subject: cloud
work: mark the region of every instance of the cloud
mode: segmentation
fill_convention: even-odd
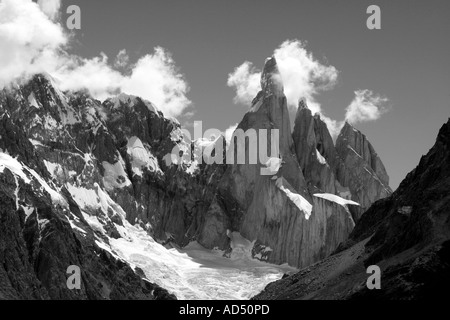
[[[324,115],[320,104],[316,101],[316,97],[320,91],[328,90],[334,87],[337,81],[338,75],[337,69],[333,66],[324,65],[315,58],[312,53],[307,51],[304,44],[298,40],[287,40],[280,45],[273,53],[277,61],[277,63],[291,115],[292,122],[298,107],[299,99],[306,99],[308,106],[314,114],[319,113],[332,132],[339,132],[339,126],[338,122],[331,119]],[[235,87],[236,93],[234,100],[236,104],[240,104],[249,105],[258,92],[261,88],[260,81],[261,75],[261,71],[254,68],[252,63],[247,61],[235,69],[228,77],[228,87]]]
[[[282,45],[273,52],[276,59],[284,87],[285,94],[290,107],[297,109],[299,100],[303,98],[307,100],[309,107],[313,109],[313,113],[317,112],[321,113],[321,107],[315,100],[315,96],[321,91],[328,90],[334,87],[338,76],[338,72],[334,66],[327,66],[322,64],[314,58],[312,53],[307,51],[303,43],[297,40],[292,41],[288,40],[281,44]]]
[[[54,67],[57,51],[67,43],[67,39],[60,25],[52,22],[40,9],[38,5],[30,0],[3,0],[0,5],[0,88],[10,83],[13,79],[30,74],[47,71],[46,69]]]
[[[189,89],[188,85],[183,76],[179,73],[171,54],[160,47],[156,47],[154,53],[145,56],[140,59],[133,68],[130,76],[123,78],[121,85],[121,90],[130,94],[137,95],[149,100],[161,109],[165,113],[171,116],[175,116],[180,115],[183,111],[190,103],[186,96]]]
[[[119,68],[124,68],[128,66],[130,60],[126,50],[124,49],[120,51],[116,57],[114,64],[114,67]]]
[[[313,57],[312,53],[308,52],[302,42],[298,40],[287,40],[280,45],[274,52],[284,87],[284,92],[287,98],[289,106],[296,109],[301,98],[307,99],[309,105],[314,106],[316,112],[321,112],[320,106],[315,100],[315,96],[321,91],[331,89],[337,81],[338,73],[335,67],[323,65]],[[228,77],[228,86],[236,89],[235,103],[249,104],[261,88],[260,81],[261,75],[261,71],[254,68],[251,62],[246,61],[234,70]]]
[[[142,57],[134,64],[130,64],[126,50],[121,50],[111,65],[106,54],[102,53],[97,57],[89,59],[79,57],[68,53],[69,35],[64,32],[60,24],[50,19],[56,18],[61,1],[42,1],[38,4],[30,0],[1,0],[0,5],[0,71],[0,88],[6,86],[12,82],[25,80],[34,74],[46,72],[52,75],[58,82],[63,90],[74,90],[87,89],[95,98],[102,100],[109,96],[123,92],[139,96],[152,102],[168,116],[179,116],[191,103],[186,96],[189,89],[187,82],[179,71],[170,53],[161,47],[156,47],[153,52]]]
[[[229,74],[227,84],[230,87],[235,87],[236,91],[236,95],[233,101],[237,104],[240,103],[245,105],[249,105],[252,101],[256,95],[261,89],[260,81],[261,79],[261,72],[255,69],[251,62],[246,61],[240,66],[235,69],[234,72]]]
[[[114,65],[119,63],[121,68],[131,69],[128,75],[123,74],[109,65],[107,56],[103,53],[98,57],[90,59],[83,59],[75,57],[69,57],[62,67],[54,71],[54,75],[60,82],[61,90],[78,90],[86,88],[96,99],[103,100],[110,96],[123,92],[141,97],[152,102],[167,116],[179,116],[191,103],[186,96],[189,89],[188,85],[183,76],[179,73],[171,54],[161,47],[157,47],[153,54],[148,54],[142,57],[133,65],[127,64],[128,57],[125,50],[120,51]]]
[[[120,85],[123,80],[123,77],[121,73],[112,69],[108,64],[108,58],[103,52],[99,57],[95,57],[91,59],[85,59],[75,56],[58,56],[59,64],[51,74],[57,78],[59,86],[61,90],[70,90],[74,91],[86,89],[97,99],[103,100],[112,95],[120,93]]]
[[[371,90],[359,90],[355,91],[355,96],[353,100],[350,104],[346,109],[346,120],[353,124],[357,123],[370,121],[374,121],[379,119],[383,113],[387,112],[387,107],[388,99],[379,95],[374,94]]]
[[[309,108],[313,114],[319,114],[327,126],[332,136],[337,137],[345,121],[336,120],[327,116],[323,110],[321,104],[317,101],[317,97],[321,92],[332,89],[337,82],[339,73],[334,66],[321,63],[306,48],[304,43],[298,40],[287,40],[274,50],[273,56],[275,56],[286,96],[292,124],[300,99],[305,99]],[[261,70],[256,69],[251,62],[246,61],[228,75],[228,86],[236,89],[235,104],[249,105],[261,88],[260,82]],[[347,108],[346,120],[353,122],[373,121],[378,119],[385,111],[386,98],[376,95],[371,90],[357,90],[355,94],[355,98]]]
[[[54,20],[58,17],[60,8],[61,6],[61,0],[38,0],[38,4],[43,12],[51,19]]]

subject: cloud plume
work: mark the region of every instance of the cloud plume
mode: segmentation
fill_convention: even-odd
[[[237,104],[240,103],[248,106],[256,95],[261,89],[260,81],[261,77],[261,72],[255,68],[251,62],[246,61],[241,65],[235,69],[233,73],[229,74],[227,84],[230,87],[234,87],[236,91],[236,95],[233,101]]]
[[[289,106],[297,108],[298,102],[301,98],[305,98],[309,102],[315,102],[315,96],[321,91],[331,89],[337,81],[338,73],[335,67],[321,64],[311,53],[307,51],[303,43],[298,40],[289,40],[282,43],[273,53],[276,59],[284,87],[284,90]],[[252,63],[247,61],[235,69],[228,77],[228,86],[236,88],[235,103],[249,104],[261,88],[260,83],[261,71],[254,68]],[[317,108],[321,107],[314,103],[309,103]],[[315,111],[319,113],[320,109]]]
[[[326,124],[332,136],[336,137],[345,122],[333,119],[326,115],[316,98],[321,92],[332,89],[337,82],[339,73],[334,66],[324,64],[315,58],[312,53],[307,50],[305,44],[298,40],[287,40],[274,50],[273,56],[276,58],[289,108],[292,122],[300,99],[305,99],[309,108],[313,114],[318,113]],[[248,106],[261,88],[260,82],[261,70],[256,69],[251,62],[246,61],[228,75],[228,86],[234,88],[236,92],[234,103]],[[353,102],[347,107],[346,120],[353,123],[377,120],[386,110],[385,106],[387,99],[375,94],[369,90],[357,90]]]
[[[355,97],[346,110],[346,120],[353,124],[363,122],[379,120],[380,116],[387,111],[387,107],[388,99],[379,95],[374,94],[371,90],[359,90],[355,91]]]
[[[34,73],[43,72],[47,69],[55,68],[55,57],[59,54],[58,52],[67,42],[67,38],[62,29],[58,24],[52,22],[44,13],[37,4],[29,0],[3,0],[0,5],[0,87],[7,85],[14,79]]]
[[[61,5],[61,0],[38,0],[38,4],[43,12],[51,19],[53,20],[57,18],[59,14],[59,12]]]
[[[298,40],[287,40],[274,50],[273,54],[276,58],[289,108],[292,114],[295,114],[300,99],[304,98],[312,112],[321,114],[322,118],[329,127],[338,125],[323,114],[321,106],[316,100],[316,96],[319,92],[333,88],[336,83],[338,76],[338,72],[334,66],[324,65],[315,58],[312,53],[307,51],[304,44]],[[234,101],[238,104],[249,105],[258,92],[261,88],[260,82],[261,74],[261,70],[256,69],[251,62],[247,61],[235,69],[228,77],[228,86],[235,88],[236,94]]]

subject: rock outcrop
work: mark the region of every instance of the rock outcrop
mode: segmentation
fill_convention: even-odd
[[[363,134],[346,122],[339,135],[336,141],[336,150],[342,162],[337,168],[337,177],[342,184],[350,189],[353,199],[361,205],[359,208],[352,208],[353,217],[356,221],[376,200],[387,197],[392,191],[389,186],[389,179],[384,166],[371,144]]]
[[[450,194],[450,118],[439,132],[435,145],[420,161],[418,166],[405,178],[399,187],[392,195],[373,204],[361,217],[349,238],[332,256],[280,281],[271,284],[255,299],[380,299],[389,300],[396,299],[407,300],[416,299],[443,300],[450,284]],[[369,274],[365,270],[373,264],[381,268],[381,288],[377,290],[369,290],[366,285]]]
[[[59,195],[52,186],[50,176],[45,165],[32,144],[27,138],[22,126],[16,125],[7,112],[0,116],[0,274],[0,299],[150,299],[174,299],[175,297],[157,285],[151,283],[136,274],[130,266],[98,246],[95,233],[89,226],[76,203],[65,188]],[[70,290],[67,286],[67,268],[73,265],[80,267],[82,281],[80,290]]]

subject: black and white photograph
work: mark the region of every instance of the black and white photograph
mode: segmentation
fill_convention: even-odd
[[[449,299],[450,279],[450,0],[227,0],[0,0],[0,301],[0,309],[11,300],[130,300],[125,308],[167,311],[167,317],[219,318],[223,316],[259,318],[282,317],[281,311],[297,312],[309,304],[305,300],[322,300],[324,312],[328,301],[436,301]],[[33,307],[15,307],[39,310],[45,306],[33,303]]]

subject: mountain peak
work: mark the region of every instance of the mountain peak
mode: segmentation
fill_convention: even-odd
[[[348,120],[345,120],[344,126],[342,128],[340,132],[339,136],[343,135],[344,136],[348,136],[349,134],[356,133],[362,134],[364,136],[361,132],[354,127]]]
[[[305,109],[309,109],[308,104],[307,106],[307,102],[305,98],[301,98],[298,103],[298,110]]]
[[[267,94],[283,94],[283,85],[276,58],[273,56],[266,59],[264,67],[261,78],[261,87],[263,92]]]

